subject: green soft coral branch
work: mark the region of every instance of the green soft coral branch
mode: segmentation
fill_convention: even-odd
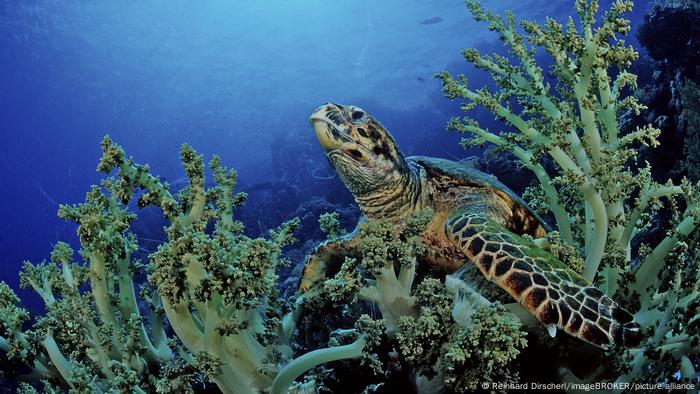
[[[91,292],[100,320],[107,324],[116,325],[115,313],[112,300],[112,292],[108,286],[107,281],[107,277],[108,273],[105,266],[105,259],[103,255],[93,250],[89,255],[90,278]],[[109,339],[113,347],[112,356],[118,357],[117,349],[122,348],[116,335]]]
[[[116,144],[106,135],[101,142],[101,147],[103,155],[97,167],[98,171],[108,174],[115,168],[119,169],[120,177],[149,191],[146,195],[149,199],[142,204],[152,203],[162,207],[164,214],[171,222],[175,220],[181,212],[174,197],[168,191],[167,184],[163,184],[159,179],[150,174],[148,166],[135,165],[132,160],[127,160],[125,153],[122,147]],[[128,199],[132,198],[129,194]]]
[[[204,189],[204,179],[200,182],[195,183],[193,180],[191,187],[191,191],[193,194],[190,209],[179,217],[177,222],[183,227],[187,227],[198,221],[202,217],[206,204],[206,195]]]
[[[90,317],[80,321],[80,325],[87,331],[87,337],[86,339],[90,346],[88,353],[93,362],[95,362],[100,370],[111,380],[114,376],[109,366],[112,355],[116,359],[124,360],[125,359],[124,355],[118,352],[116,348],[110,351],[110,341],[104,339],[100,334],[98,328]],[[53,332],[50,330],[48,336],[53,340]]]
[[[586,246],[586,255],[583,276],[590,281],[594,279],[599,267],[600,263],[604,257],[608,233],[608,219],[606,206],[599,192],[592,184],[586,183],[583,187],[583,191],[584,197],[592,212],[593,230],[590,240]]]
[[[77,284],[74,277],[73,272],[69,264],[66,263],[62,263],[62,276],[64,280],[70,289],[74,291],[77,291]]]
[[[542,74],[542,70],[538,67],[531,54],[523,43],[523,37],[516,32],[512,14],[509,14],[508,23],[507,25],[502,22],[498,25],[502,38],[511,49],[520,59],[523,68],[531,80],[529,82],[522,73],[512,70],[506,75],[505,70],[497,67],[492,67],[486,68],[491,71],[508,77],[515,83],[517,87],[527,92],[536,99],[546,112],[551,114],[556,119],[561,118],[562,111],[552,98],[547,94],[548,90],[544,84],[544,78]],[[479,3],[475,1],[469,1],[479,7]]]
[[[132,276],[130,269],[130,257],[128,253],[125,258],[116,260],[119,289],[119,305],[122,315],[125,319],[131,316],[138,316],[138,342],[146,351],[146,358],[150,366],[155,366],[164,361],[172,358],[173,354],[166,344],[159,344],[158,349],[151,341],[145,326],[142,321],[136,298]]]
[[[410,264],[402,264],[399,270],[399,273],[397,278],[400,286],[406,289],[411,289],[413,285],[415,279],[416,273],[416,266],[417,264],[414,257],[413,260]]]
[[[242,223],[233,220],[232,211],[246,198],[243,193],[234,194],[236,171],[225,169],[215,157],[210,163],[217,185],[205,189],[203,160],[192,148],[183,145],[181,159],[190,182],[187,188],[173,197],[165,184],[149,173],[148,167],[126,159],[122,148],[106,137],[102,144],[103,156],[97,170],[109,173],[118,168],[117,179],[109,178],[91,189],[84,204],[60,207],[59,216],[78,224],[83,257],[89,262],[88,268],[71,263],[72,250],[65,244],[58,244],[51,256],[53,264],[26,264],[21,283],[35,289],[46,300],[49,312],[34,325],[38,329],[26,337],[20,328],[30,315],[18,306],[19,298],[3,283],[0,287],[1,326],[0,350],[7,352],[11,359],[34,364],[33,378],[48,377],[77,392],[126,391],[143,392],[139,384],[146,384],[149,390],[188,389],[186,381],[171,384],[164,382],[180,370],[184,377],[199,376],[213,382],[225,393],[253,393],[286,390],[299,375],[324,362],[362,356],[368,342],[379,343],[379,339],[363,332],[374,325],[359,326],[360,337],[352,344],[313,351],[293,360],[291,340],[302,309],[298,307],[284,317],[279,314],[276,269],[287,262],[281,255],[283,247],[295,242],[293,233],[300,223],[297,218],[270,232],[269,238],[250,239],[243,234]],[[130,223],[137,218],[125,208],[140,189],[138,206],[158,205],[172,224],[166,230],[168,240],[150,255],[148,284],[139,293],[150,305],[150,330],[145,326],[136,298],[133,276],[141,264],[132,262],[131,254],[137,247],[134,235],[129,232]],[[412,238],[406,245],[398,242],[391,248],[402,263],[400,273],[378,271],[389,279],[378,287],[381,298],[391,298],[393,287],[411,288],[415,275],[415,254],[418,243]],[[182,346],[175,346],[177,356],[171,351],[165,325],[166,317]],[[83,318],[63,320],[62,315],[75,309]],[[80,293],[85,282],[92,286],[90,293]],[[213,222],[215,231],[208,233],[207,226]],[[408,223],[414,238],[415,223]]]
[[[292,310],[283,316],[282,321],[279,327],[280,337],[281,340],[284,345],[289,345],[299,320],[303,315],[307,301],[317,296],[319,292],[319,287],[314,287],[306,292],[298,296],[298,297],[292,306]]]
[[[248,311],[234,309],[232,305],[222,308],[222,296],[215,291],[203,301],[197,295],[204,280],[214,279],[208,271],[210,266],[218,270],[216,261],[207,261],[206,268],[201,258],[216,259],[210,252],[207,237],[196,234],[190,238],[171,238],[170,244],[158,252],[158,263],[164,268],[169,265],[182,270],[185,288],[162,299],[163,308],[175,332],[187,349],[194,354],[206,354],[221,362],[220,371],[209,377],[225,392],[251,392],[268,387],[272,384],[272,377],[261,372],[261,368],[272,355],[270,349],[259,342],[255,336],[263,333],[264,327],[258,308],[243,305]],[[132,183],[147,189],[152,194],[146,202],[162,206],[165,212],[169,208],[174,236],[205,218],[208,198],[216,202],[219,219],[223,225],[221,231],[238,231],[230,215],[234,207],[242,200],[241,196],[231,198],[235,181],[235,173],[225,173],[216,157],[210,164],[218,184],[215,188],[205,191],[203,178],[201,157],[188,147],[182,147],[182,159],[190,181],[188,200],[189,208],[185,213],[173,214],[177,202],[155,177],[148,174],[147,167],[135,165],[130,161],[119,159],[120,176]],[[271,256],[279,255],[279,248],[290,241],[285,230],[271,234],[274,238],[274,243],[268,245],[276,250]],[[224,320],[248,322],[233,332],[223,336],[219,329]],[[251,249],[245,264],[259,264],[255,259],[270,258]],[[245,247],[266,247],[256,241]],[[117,151],[109,142],[107,151]],[[274,275],[271,270],[262,275]],[[234,287],[245,283],[232,283]],[[291,361],[293,365],[305,365]],[[233,240],[223,242],[238,242]]]
[[[443,89],[449,98],[453,99],[457,97],[461,97],[483,105],[500,118],[505,120],[516,128],[526,136],[531,142],[537,146],[542,146],[553,149],[556,153],[558,158],[563,161],[573,163],[573,160],[566,158],[567,154],[558,147],[552,144],[552,140],[530,125],[527,121],[504,106],[491,94],[485,90],[481,90],[477,92],[470,90],[466,84],[466,78],[462,77],[460,82],[454,80],[447,72],[443,72],[436,75],[443,80]]]
[[[188,226],[198,221],[204,211],[204,209],[206,202],[206,197],[202,186],[195,189],[191,209],[180,218],[179,223],[184,227]]]
[[[112,335],[104,341],[112,344],[109,353],[111,359],[124,360],[136,370],[144,370],[143,360],[135,354],[144,350],[146,354],[146,361],[150,366],[155,367],[171,355],[165,347],[160,346],[160,354],[154,347],[143,324],[136,299],[132,277],[130,253],[136,247],[133,235],[128,232],[128,225],[134,217],[120,208],[115,198],[118,194],[116,182],[110,180],[103,182],[104,188],[114,193],[109,197],[95,186],[88,195],[85,203],[74,206],[60,206],[59,215],[78,224],[78,231],[86,258],[89,262],[89,275],[92,299],[100,321],[116,333],[127,334],[124,338],[120,335]],[[53,284],[59,292],[65,292],[61,298],[67,301],[71,297],[79,295],[77,282],[70,265],[72,251],[67,244],[61,243],[54,248],[51,259],[62,267],[60,278],[65,285]],[[100,348],[102,341],[97,334],[93,334],[93,347]],[[108,360],[101,359],[101,367],[105,374],[109,376]],[[92,324],[86,324],[85,329],[92,333],[95,329]],[[31,276],[31,270],[25,270],[24,276]],[[46,304],[51,305],[53,301]]]
[[[665,259],[682,237],[686,237],[694,231],[697,227],[700,215],[700,206],[692,206],[687,208],[683,215],[684,219],[657,245],[649,256],[644,260],[636,271],[632,288],[640,294],[645,295],[642,299],[643,305],[647,303],[652,293],[648,292],[647,288],[657,281],[657,277],[664,265]]]
[[[530,77],[531,81],[526,80],[522,74],[513,71],[509,73],[491,62],[486,61],[474,51],[466,51],[468,61],[476,62],[477,67],[511,78],[516,83],[518,88],[526,92],[538,101],[548,115],[555,121],[562,119],[562,110],[548,94],[543,82],[542,71],[536,65],[533,58],[523,43],[522,37],[514,31],[514,23],[509,23],[507,27],[496,15],[489,13],[488,17],[482,18],[477,17],[477,20],[486,19],[500,32],[504,41],[510,46],[514,53],[521,61],[523,67]],[[580,139],[573,128],[567,135],[568,142],[573,145],[576,153],[577,165],[573,165],[573,161],[557,146],[540,132],[530,126],[528,122],[513,113],[508,109],[496,103],[494,107],[486,106],[492,111],[517,128],[535,144],[542,144],[548,147],[552,156],[560,166],[581,176],[585,170],[589,175],[591,167],[587,157],[582,150]],[[478,102],[479,95],[469,90],[464,86],[464,97]],[[483,11],[478,1],[466,1],[470,7]],[[587,93],[589,79],[588,84],[580,83],[579,86],[582,93]],[[533,27],[532,23],[527,25]]]
[[[267,349],[263,347],[248,333],[244,333],[229,337],[224,341],[227,357],[236,368],[238,374],[246,381],[248,385],[255,387],[269,387],[272,382],[271,376],[261,374],[259,369],[264,362],[268,354]]]
[[[616,99],[613,97],[607,72],[603,67],[596,67],[594,71],[596,79],[598,80],[598,92],[600,99],[600,108],[597,119],[605,131],[605,144],[599,153],[600,156],[607,156],[605,145],[617,144],[619,132],[619,124],[617,120],[617,116]],[[617,218],[620,222],[624,222],[625,218],[625,209],[624,194],[620,193],[621,197],[607,204],[607,216],[611,218]],[[614,240],[619,239],[622,235],[624,231],[624,227],[619,225],[614,225],[610,230],[610,238]],[[629,246],[625,244],[626,253],[629,259],[630,251]],[[612,185],[611,189],[616,187]]]
[[[452,316],[456,323],[465,326],[469,323],[470,314],[476,306],[490,306],[492,303],[472,287],[468,282],[469,276],[464,267],[454,273],[445,277],[445,288],[455,299],[452,310]]]
[[[232,196],[235,190],[237,183],[237,175],[236,171],[232,169],[228,170],[222,166],[220,157],[215,154],[208,164],[213,173],[214,179],[217,185],[212,191],[215,195],[215,200],[219,213],[219,218],[220,223],[231,228],[236,225],[233,219],[233,209],[239,205],[247,198],[247,194],[242,192],[238,193],[232,198],[227,198],[227,196]]]
[[[412,316],[416,314],[415,305],[415,297],[412,295],[410,287],[404,287],[395,272],[393,266],[388,266],[381,269],[379,274],[374,281],[370,281],[370,286],[364,287],[359,290],[359,295],[360,299],[367,301],[378,306],[386,325],[386,331],[389,336],[393,335],[396,331],[400,317],[408,315]],[[404,283],[412,283],[414,279],[408,279],[404,277]]]
[[[189,350],[194,352],[202,350],[201,339],[202,341],[202,332],[195,320],[195,318],[190,311],[186,301],[182,300],[174,304],[164,298],[162,302],[165,313],[173,329],[178,337]]]
[[[233,211],[235,204],[231,199],[225,198],[223,201],[223,207],[219,216],[219,220],[225,225],[230,226],[234,225],[233,215]],[[234,185],[230,184],[221,185],[223,195],[232,195],[234,191]]]
[[[616,384],[621,385],[617,387],[622,387],[621,384],[624,383],[629,383],[633,381],[638,374],[642,371],[643,367],[647,364],[649,360],[643,352],[637,352],[633,357],[632,361],[629,363],[630,367],[627,372],[619,376],[615,381]],[[623,389],[615,389],[611,391],[614,393],[621,393]]]
[[[184,169],[186,175],[188,179],[189,191],[191,195],[188,202],[191,206],[179,219],[180,224],[185,227],[199,220],[204,211],[206,203],[206,195],[204,187],[204,164],[203,157],[195,152],[189,145],[183,144],[181,148],[180,156]]]
[[[674,319],[674,314],[678,299],[676,292],[668,292],[665,297],[665,302],[666,306],[662,310],[658,310],[655,317],[655,330],[652,336],[648,340],[647,345],[651,348],[655,348],[663,344],[664,344],[666,336],[670,329],[670,324]],[[646,309],[647,305],[642,300],[642,310]]]
[[[591,26],[587,21],[583,26],[584,34],[584,46],[583,55],[580,59],[578,77],[573,89],[579,110],[579,114],[582,122],[584,136],[586,137],[593,160],[598,161],[601,159],[601,151],[602,139],[596,121],[596,115],[589,101],[596,98],[590,95],[595,57],[597,53],[592,37]]]
[[[204,352],[228,359],[235,367],[233,371],[229,371],[230,378],[221,377],[214,379],[223,392],[230,392],[238,387],[237,392],[255,392],[252,387],[265,387],[269,382],[260,376],[257,370],[267,353],[263,347],[246,331],[240,334],[230,336],[224,339],[215,331],[220,321],[216,312],[209,306],[203,310],[204,320],[200,323],[196,322],[200,320],[190,312],[186,301],[181,301],[172,306],[167,299],[162,299],[164,310],[176,334],[188,350],[193,353]]]
[[[580,78],[574,87],[574,91],[579,107],[587,147],[596,163],[600,164],[600,160],[605,158],[608,152],[612,152],[616,149],[609,150],[604,147],[618,143],[619,127],[617,116],[617,93],[614,95],[610,85],[610,80],[605,65],[600,63],[598,59],[601,55],[598,51],[603,44],[607,45],[607,37],[616,30],[610,26],[610,21],[606,20],[593,36],[592,31],[593,17],[588,17],[584,22],[583,28],[585,45],[581,62]],[[608,217],[615,218],[624,221],[625,213],[623,196],[606,205]],[[623,231],[622,227],[614,225],[611,231],[611,239],[618,239]],[[605,130],[605,138],[602,139],[598,124]],[[619,2],[613,7],[627,6],[627,2]],[[598,96],[590,94],[596,88]],[[599,105],[591,107],[590,100]],[[615,16],[626,9],[618,9]],[[594,79],[598,84],[592,87]],[[592,267],[589,274],[595,274]]]
[[[185,267],[185,276],[188,293],[189,295],[196,294],[195,292],[200,283],[200,281],[209,277],[209,275],[198,258],[193,253],[186,253],[180,258],[181,262],[181,265]],[[201,317],[205,315],[206,311],[206,307],[204,303],[190,297],[190,301],[193,305],[197,314]]]
[[[602,198],[601,193],[593,183],[593,166],[602,160],[601,137],[596,121],[596,116],[588,101],[591,99],[589,92],[591,88],[591,50],[589,37],[584,50],[585,56],[581,61],[580,70],[577,82],[572,88],[578,105],[580,118],[586,143],[585,147],[577,134],[573,132],[567,134],[568,139],[575,157],[584,175],[581,190],[584,196],[585,218],[585,251],[586,259],[583,276],[589,280],[594,278],[604,255],[608,232],[608,218],[606,205]],[[556,162],[565,170],[569,170],[558,161]],[[589,152],[594,162],[592,163],[588,156]]]
[[[373,304],[381,304],[382,300],[376,287],[372,286],[375,282],[367,282],[371,286],[361,288],[358,293],[359,297],[363,300],[369,302]]]
[[[53,365],[60,374],[63,379],[72,387],[72,367],[69,361],[65,357],[60,350],[58,346],[53,338],[47,335],[47,338],[43,341],[43,345]]]
[[[399,326],[399,320],[404,316],[417,316],[416,299],[412,292],[412,288],[416,274],[417,257],[423,252],[423,245],[417,238],[431,219],[433,215],[432,209],[424,209],[412,215],[398,233],[396,228],[390,223],[382,221],[370,221],[361,225],[359,229],[362,259],[359,267],[354,266],[357,262],[353,259],[346,259],[345,266],[341,273],[352,271],[369,272],[374,279],[366,279],[366,286],[362,286],[357,293],[360,299],[377,305],[382,315],[388,336],[394,337]],[[398,265],[399,273],[395,272]]]
[[[580,188],[585,197],[586,213],[586,225],[584,229],[586,233],[586,268],[583,275],[592,280],[603,257],[606,245],[608,232],[608,222],[607,209],[600,192],[595,186],[591,178],[591,165],[581,142],[575,133],[568,133],[567,137],[576,158],[575,160],[559,146],[555,144],[525,120],[497,102],[492,96],[473,92],[467,88],[464,80],[460,84],[445,72],[438,75],[443,80],[444,88],[449,98],[463,97],[482,104],[497,115],[518,129],[526,137],[536,145],[544,146],[555,161],[563,170],[569,172],[580,179]]]
[[[461,123],[453,119],[450,123],[450,128],[458,130],[461,132],[469,132],[488,142],[500,147],[507,148],[514,156],[520,160],[523,165],[534,173],[538,180],[549,202],[549,208],[555,218],[559,232],[563,241],[570,245],[575,245],[571,224],[571,219],[566,210],[559,200],[559,193],[553,185],[554,184],[549,175],[541,164],[533,161],[534,157],[531,152],[516,145],[511,144],[498,135],[494,134],[475,125],[465,122]]]
[[[533,44],[542,46],[551,55],[555,62],[555,66],[557,71],[565,81],[569,82],[574,81],[574,76],[573,72],[576,67],[573,60],[569,56],[570,51],[562,45],[564,36],[562,25],[547,16],[546,23],[546,27],[544,31],[538,24],[528,21],[523,21],[522,24],[525,31],[529,34],[528,38]],[[569,19],[569,27],[570,31],[575,31],[573,24],[573,20]],[[550,39],[551,35],[561,39]]]
[[[234,359],[236,364],[241,363],[242,369],[251,381],[253,381],[261,387],[267,387],[271,383],[271,379],[258,373],[258,369],[265,361],[269,354],[269,349],[261,344],[254,336],[261,331],[255,329],[256,324],[252,323],[250,328],[239,331],[239,333],[228,336],[225,340],[226,348],[230,357]],[[251,321],[260,320],[260,315],[257,309],[252,309],[247,312],[247,321]]]
[[[545,91],[541,70],[537,67],[521,35],[516,32],[513,15],[509,14],[508,24],[491,12],[485,12],[478,1],[467,1],[476,19],[488,21],[490,29],[501,32],[501,38],[520,61],[523,69],[530,78],[526,79],[517,67],[494,63],[491,59],[482,57],[474,50],[465,51],[465,58],[480,68],[488,71],[503,84],[510,84],[516,91],[505,90],[505,94],[530,96],[540,105],[543,117],[553,125],[560,125],[566,129],[558,135],[546,136],[529,121],[515,114],[496,100],[494,96],[485,91],[473,92],[466,87],[466,77],[459,84],[446,73],[438,75],[443,81],[444,90],[449,98],[462,97],[472,101],[464,107],[468,109],[479,103],[517,129],[533,147],[544,147],[562,171],[577,179],[576,186],[583,195],[585,223],[583,228],[586,258],[584,276],[590,280],[595,277],[606,250],[608,238],[616,239],[622,235],[623,228],[616,224],[625,219],[624,195],[610,202],[604,200],[605,186],[598,184],[598,167],[605,164],[608,150],[606,144],[618,142],[617,100],[620,88],[634,81],[625,75],[613,92],[607,72],[608,62],[626,65],[635,54],[624,48],[611,48],[606,39],[616,32],[626,32],[624,23],[614,18],[629,8],[628,2],[619,2],[601,27],[593,33],[594,14],[598,4],[577,4],[583,20],[583,37],[577,36],[573,22],[569,22],[568,31],[565,35],[560,24],[548,19],[546,31],[530,21],[523,24],[532,43],[545,46],[556,60],[561,73],[571,76],[564,81],[570,84],[572,96],[578,107],[579,123],[583,138],[578,135],[575,124],[563,122],[564,112],[556,100]],[[572,60],[567,52],[579,57]],[[605,140],[601,135],[601,127],[605,132]],[[606,54],[603,61],[598,58]]]
[[[668,198],[677,195],[683,194],[683,190],[680,186],[664,185],[654,185],[642,191],[635,208],[629,215],[623,231],[617,239],[618,245],[620,247],[629,247],[638,223],[643,213],[647,211],[651,202],[662,198]]]
[[[613,143],[609,144],[608,151],[615,151],[627,148],[634,143],[639,142],[645,146],[657,147],[659,144],[657,139],[660,135],[661,131],[651,125],[645,125],[623,136]]]
[[[50,332],[43,340],[42,344],[48,355],[53,365],[60,374],[60,375],[71,388],[75,389],[77,388],[73,380],[74,368],[72,362],[67,359],[54,339]],[[96,393],[102,393],[101,388],[97,385],[92,384],[90,388]]]
[[[684,355],[681,358],[681,366],[680,370],[682,378],[687,381],[691,382],[697,379],[697,373],[695,368],[692,363],[688,357]]]
[[[234,393],[238,391],[245,392],[248,390],[254,392],[252,383],[256,374],[255,364],[251,370],[250,365],[237,356],[239,352],[249,347],[237,348],[235,352],[227,354],[225,345],[226,339],[217,333],[217,329],[221,320],[218,317],[218,313],[211,308],[207,308],[203,323],[204,327],[202,335],[202,351],[209,355],[215,355],[221,362],[221,373],[215,376],[214,380],[219,388],[225,393]]]
[[[213,379],[217,385],[222,391],[225,394],[257,394],[260,392],[249,385],[249,381],[239,373],[239,369],[236,365],[236,360],[229,360],[221,364],[221,373],[216,376]]]
[[[600,98],[600,110],[598,113],[598,119],[605,129],[605,144],[608,145],[614,144],[617,142],[619,135],[619,124],[617,120],[617,109],[616,104],[617,98],[614,96],[609,83],[609,77],[605,69],[601,68],[596,68],[595,73],[596,78],[598,81],[598,90]]]
[[[346,345],[314,350],[303,355],[295,359],[282,369],[275,379],[270,390],[270,394],[286,394],[289,388],[296,378],[300,376],[305,372],[323,363],[346,359],[358,358],[362,355],[367,342],[364,336],[359,336],[353,343]]]
[[[123,348],[122,349],[122,364],[135,371],[143,371],[147,370],[149,361],[143,358],[141,353],[144,349],[140,342],[140,331],[138,327],[141,320],[140,316],[135,315],[131,315],[125,328],[127,331],[126,340]],[[156,368],[159,364],[155,364]]]
[[[547,147],[555,160],[560,160],[566,162],[572,162],[566,153],[557,146],[553,145],[551,140],[542,133],[533,127],[524,119],[517,115],[497,101],[491,96],[487,97],[487,101],[483,101],[483,94],[481,98],[483,104],[487,106],[490,110],[500,118],[503,119],[515,127],[527,137],[530,141],[536,145],[541,145]],[[471,94],[467,97],[471,98]]]
[[[690,367],[686,364],[687,354],[698,354],[700,351],[700,346],[690,347],[691,340],[686,334],[680,334],[667,339],[656,335],[658,345],[652,349],[663,356],[669,355],[680,361],[680,370],[682,377],[686,377],[685,373],[691,372],[694,368],[691,363]],[[628,369],[616,379],[615,383],[628,383],[634,381],[639,374],[643,373],[644,368],[650,364],[650,360],[646,352],[647,348],[631,349],[632,359],[628,364]],[[664,334],[669,330],[661,325],[667,323],[669,319],[665,318],[655,327],[661,327]],[[614,393],[619,393],[623,390],[613,390]],[[697,375],[692,375],[692,379],[696,379]],[[668,375],[661,378],[668,379]]]
[[[111,297],[111,293],[108,288],[107,279],[108,274],[105,265],[105,257],[100,253],[93,251],[89,253],[90,271],[90,282],[93,298],[101,321],[114,324],[115,322],[115,316]]]
[[[41,297],[43,301],[47,306],[53,304],[56,300],[50,285],[48,282],[48,278],[44,277],[41,284],[37,284],[32,281],[32,287],[35,292]]]
[[[153,292],[154,294],[147,300],[150,302],[149,321],[150,325],[149,329],[152,340],[157,349],[160,354],[165,354],[169,351],[172,352],[167,343],[168,338],[165,329],[164,313],[161,300],[157,293]]]
[[[526,70],[536,85],[534,90],[530,83],[520,71],[519,73],[515,67],[507,70],[501,67],[492,61],[484,58],[475,51],[467,51],[464,52],[465,58],[473,62],[477,68],[490,72],[495,75],[499,75],[505,78],[517,88],[526,92],[536,99],[540,104],[548,113],[552,113],[557,118],[561,118],[561,110],[553,100],[547,95],[543,93],[547,91],[541,80],[541,72],[538,68],[534,67],[534,62],[529,61],[525,64]]]
[[[32,363],[32,372],[22,376],[23,380],[37,380],[48,379],[54,376],[51,369],[49,368],[50,360],[45,354],[41,353]],[[0,351],[6,353],[10,351],[12,346],[4,336],[0,336]],[[18,338],[24,348],[27,348],[26,338]]]

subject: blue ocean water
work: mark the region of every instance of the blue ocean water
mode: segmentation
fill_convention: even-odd
[[[224,163],[239,170],[240,189],[250,193],[249,201],[240,214],[252,235],[279,224],[285,219],[312,211],[313,206],[350,207],[353,201],[328,164],[306,119],[313,109],[327,101],[359,105],[377,117],[393,134],[404,153],[439,156],[458,160],[480,152],[467,152],[458,145],[460,136],[444,131],[449,118],[460,113],[457,105],[442,98],[435,73],[443,69],[467,73],[475,85],[486,83],[483,75],[465,65],[460,50],[470,47],[503,52],[495,35],[473,20],[460,0],[333,0],[89,1],[67,0],[0,1],[0,278],[18,290],[18,272],[23,260],[39,261],[48,257],[52,244],[62,240],[78,247],[75,226],[56,217],[57,204],[82,202],[85,192],[102,177],[94,170],[100,155],[99,142],[107,133],[140,162],[149,163],[153,171],[176,185],[184,181],[177,154],[182,143],[189,143],[203,155],[221,154]],[[493,10],[511,9],[520,17],[543,21],[547,15],[559,19],[574,13],[572,0],[490,1]],[[161,224],[155,215],[148,215],[139,232],[145,251],[157,244]],[[635,26],[650,7],[646,1],[638,1],[631,17]],[[308,221],[300,236],[302,244],[316,236]],[[24,290],[18,292],[31,308],[39,302]]]

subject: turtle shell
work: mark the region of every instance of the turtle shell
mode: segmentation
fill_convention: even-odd
[[[417,163],[425,169],[428,179],[451,178],[455,180],[457,184],[461,184],[469,186],[481,187],[494,192],[499,191],[511,201],[513,205],[520,207],[525,211],[548,231],[550,230],[546,223],[529,207],[527,203],[508,187],[497,179],[495,176],[481,171],[471,166],[466,164],[444,159],[422,156],[412,156],[407,158],[407,161]]]

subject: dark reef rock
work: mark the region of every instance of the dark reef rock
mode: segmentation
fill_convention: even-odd
[[[641,148],[642,159],[651,162],[654,177],[661,182],[669,178],[677,180],[688,174],[683,158],[685,154],[684,149],[687,132],[687,126],[683,113],[681,90],[685,79],[679,71],[669,68],[668,64],[660,62],[641,64],[640,67],[650,67],[654,70],[651,79],[637,91],[638,98],[647,107],[638,118],[629,112],[621,116],[621,126],[624,131],[629,132],[646,124],[651,124],[660,129],[661,133],[659,139],[662,149],[655,149]]]
[[[686,165],[689,179],[700,180],[700,84],[696,81],[689,81],[685,83],[681,92],[684,105],[682,116],[687,123],[688,132],[685,139]]]
[[[658,61],[667,61],[671,69],[681,69],[685,72],[694,73],[700,57],[700,1],[670,1],[662,5],[657,3],[644,18],[644,23],[640,26],[637,34],[640,42],[648,51],[651,57]]]
[[[500,181],[506,185],[518,195],[522,195],[526,188],[531,185],[535,178],[532,172],[520,166],[519,161],[512,154],[504,152],[495,153],[488,151],[478,158],[469,158],[462,161],[462,162],[488,174],[495,176]]]
[[[651,59],[639,63],[633,71],[640,76],[639,80],[641,88],[638,92],[638,97],[648,108],[643,112],[641,117],[623,116],[623,130],[632,131],[635,127],[650,123],[661,130],[660,142],[663,149],[644,150],[642,158],[652,164],[655,178],[662,181],[670,178],[677,182],[684,176],[697,181],[700,173],[694,158],[700,155],[700,146],[697,142],[699,131],[695,123],[688,120],[697,118],[693,97],[697,98],[698,61],[700,61],[700,2],[696,0],[684,0],[655,5],[646,16],[637,33],[640,43],[646,48]]]

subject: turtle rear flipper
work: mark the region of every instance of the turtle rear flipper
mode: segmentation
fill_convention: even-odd
[[[456,212],[446,223],[446,232],[450,240],[475,264],[488,280],[495,282],[531,313],[554,334],[557,327],[571,335],[598,346],[603,346],[612,342],[618,345],[629,347],[637,346],[642,338],[640,327],[630,314],[562,262],[540,249],[531,242],[513,233],[492,218],[487,208],[479,206]]]

